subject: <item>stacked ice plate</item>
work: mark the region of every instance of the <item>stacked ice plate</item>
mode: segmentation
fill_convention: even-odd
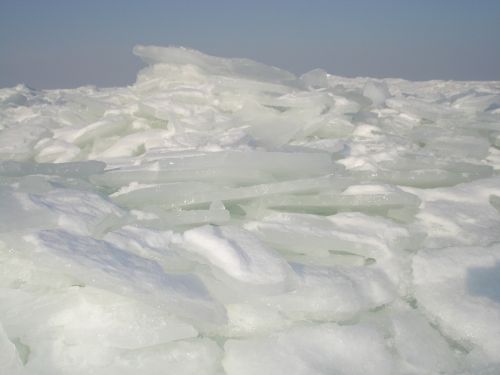
[[[23,85],[0,90],[0,374],[148,374],[244,375],[349,374],[499,374],[500,368],[500,82],[411,82],[394,79],[339,78],[317,69],[298,78],[288,72],[244,59],[223,59],[184,48],[136,47],[134,53],[148,63],[131,87],[36,91]]]

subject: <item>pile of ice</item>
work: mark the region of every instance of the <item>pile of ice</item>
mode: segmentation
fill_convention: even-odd
[[[136,84],[126,88],[35,91],[24,86],[0,90],[0,374],[119,374],[276,375],[315,374],[500,374],[500,82],[409,82],[401,80],[345,79],[315,69],[299,78],[290,73],[245,59],[224,59],[181,48],[137,47],[134,52],[149,65],[139,72]]]

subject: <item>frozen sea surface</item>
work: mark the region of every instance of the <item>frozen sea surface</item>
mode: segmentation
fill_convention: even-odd
[[[285,71],[244,59],[223,59],[187,49],[137,46],[134,51],[148,65],[138,73],[136,84],[128,87],[37,91],[22,85],[0,90],[0,374],[73,375],[101,374],[238,375],[429,374],[500,375],[500,82],[411,82],[395,79],[341,78],[317,69],[299,77]]]

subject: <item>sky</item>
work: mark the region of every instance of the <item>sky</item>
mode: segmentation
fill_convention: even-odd
[[[346,76],[395,77],[413,80],[500,80],[500,0],[266,0],[170,0],[0,0],[0,88],[23,83],[36,89],[69,88],[85,85],[95,85],[103,87],[128,85],[134,82],[137,72],[144,64],[131,52],[135,44],[168,46],[172,45],[193,48],[208,54],[227,57],[244,57],[289,70],[299,75],[315,68],[321,68],[335,75]]]

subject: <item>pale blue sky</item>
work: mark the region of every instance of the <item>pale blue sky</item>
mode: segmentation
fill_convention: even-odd
[[[35,88],[63,88],[91,84],[102,86],[126,85],[132,83],[138,70],[142,65],[138,58],[132,55],[132,47],[136,44],[177,45],[194,48],[210,54],[231,57],[246,57],[287,69],[299,74],[315,68],[322,68],[333,74],[346,76],[399,77],[416,80],[439,79],[474,80],[500,80],[500,0],[308,0],[268,1],[190,0],[177,1],[143,0],[0,0],[0,88],[23,83]]]

